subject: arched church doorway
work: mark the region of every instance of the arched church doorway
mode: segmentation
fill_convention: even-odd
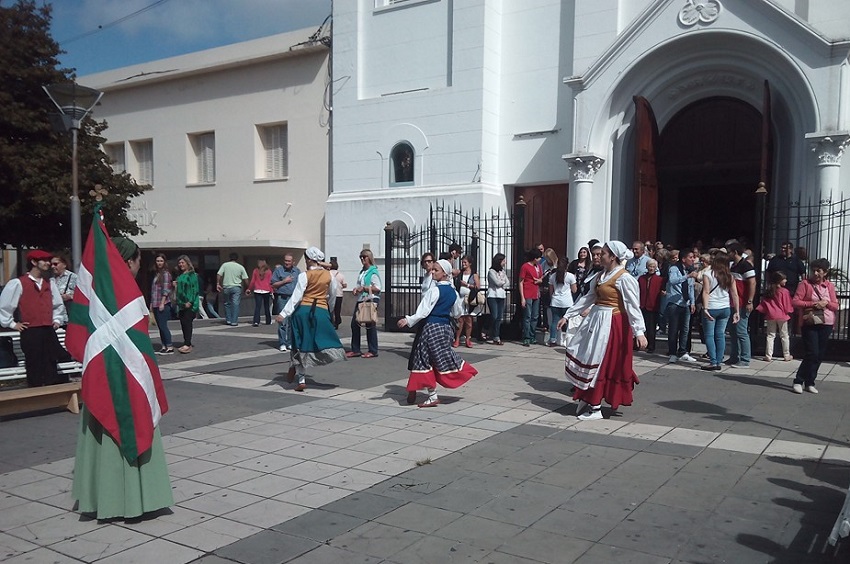
[[[690,104],[677,113],[659,134],[656,158],[658,178],[658,236],[663,242],[685,247],[699,241],[706,247],[741,235],[753,242],[755,234],[755,193],[760,177],[763,138],[761,112],[746,102],[730,97],[710,97]]]

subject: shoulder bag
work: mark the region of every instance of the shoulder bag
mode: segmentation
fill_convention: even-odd
[[[821,325],[825,323],[824,309],[810,308],[805,308],[802,319],[804,325]],[[807,282],[804,283],[810,285],[813,293],[817,295],[819,301],[822,297],[816,288]]]
[[[358,324],[362,326],[372,324],[376,324],[378,320],[378,304],[374,301],[370,290],[368,297],[362,301],[358,303],[355,319]]]

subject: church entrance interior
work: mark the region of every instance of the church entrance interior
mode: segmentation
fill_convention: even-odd
[[[755,193],[760,176],[763,140],[761,112],[746,102],[728,97],[711,97],[692,103],[677,113],[659,133],[656,150],[656,162],[658,178],[658,239],[681,247],[701,241],[703,247],[714,246],[730,238],[744,237],[752,243],[755,233]]]

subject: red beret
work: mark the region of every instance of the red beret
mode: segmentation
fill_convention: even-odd
[[[34,261],[43,260],[50,261],[54,255],[42,250],[32,250],[27,255],[27,262]]]

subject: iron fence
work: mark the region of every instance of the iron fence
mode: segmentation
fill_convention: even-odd
[[[781,241],[789,241],[796,245],[805,263],[816,258],[826,258],[831,264],[829,277],[835,286],[840,309],[838,313],[831,340],[850,341],[850,266],[850,215],[848,211],[850,200],[842,195],[836,199],[832,193],[828,198],[808,197],[799,194],[778,204],[767,225],[767,240],[775,243],[776,249]]]
[[[495,254],[501,253],[506,256],[506,270],[510,281],[503,320],[503,336],[511,338],[512,322],[518,312],[518,294],[513,290],[516,286],[514,272],[518,273],[522,258],[525,203],[521,201],[516,205],[513,213],[492,209],[486,213],[476,210],[469,212],[456,205],[447,205],[443,202],[430,206],[428,222],[410,231],[398,228],[388,223],[385,229],[386,283],[384,311],[386,330],[397,331],[397,321],[404,316],[414,312],[421,299],[421,285],[424,273],[420,265],[421,256],[426,253],[432,253],[436,259],[453,244],[458,244],[464,249],[462,254],[471,256],[474,270],[479,274],[483,288],[487,283],[487,274]],[[476,327],[476,333],[489,322],[489,311],[485,311]]]

